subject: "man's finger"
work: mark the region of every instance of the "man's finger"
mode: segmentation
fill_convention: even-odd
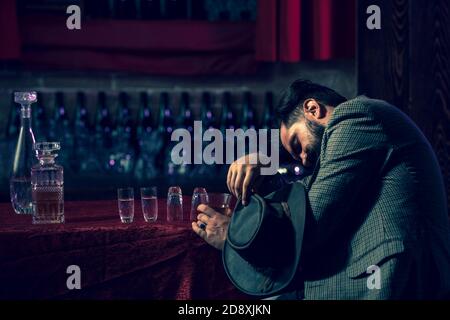
[[[202,229],[198,226],[196,222],[192,222],[192,228],[194,232],[198,234],[201,238],[205,239],[206,235],[207,235],[206,231]]]
[[[250,170],[246,175],[244,181],[243,180],[242,193],[242,204],[245,205],[246,205],[248,201],[248,197],[250,192],[250,186],[253,181],[255,176],[254,172]]]
[[[230,192],[231,192],[231,187],[230,189],[231,183],[230,185],[233,169],[233,167],[235,166],[231,165],[230,166],[228,170],[226,184],[227,182],[227,187]]]
[[[235,194],[235,195],[238,199],[241,195],[242,189],[242,185],[244,178],[246,174],[245,172],[241,171],[240,171],[237,176],[234,184]]]
[[[210,223],[209,222],[210,217],[208,215],[201,213],[203,214],[199,214],[197,217],[197,221],[198,220],[206,224]]]
[[[237,169],[233,170],[233,171],[231,175],[230,184],[230,191],[233,195],[237,196],[235,195],[235,191],[234,187],[236,178],[238,173],[238,169]]]

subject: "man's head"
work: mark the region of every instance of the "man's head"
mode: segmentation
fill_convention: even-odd
[[[322,138],[324,130],[336,106],[348,100],[333,90],[306,80],[295,80],[283,94],[276,109],[277,115],[281,122],[280,129],[281,141],[284,147],[291,155],[295,160],[301,160],[305,167],[309,167],[314,166],[319,155]]]

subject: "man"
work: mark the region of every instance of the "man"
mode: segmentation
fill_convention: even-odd
[[[445,191],[439,167],[432,149],[424,136],[411,120],[399,110],[383,101],[360,97],[348,101],[333,90],[304,80],[296,80],[282,97],[277,109],[281,121],[280,134],[283,147],[306,167],[312,168],[312,175],[303,180],[307,193],[307,214],[301,264],[305,299],[429,299],[449,297],[450,287],[450,235]],[[229,220],[205,206],[201,206],[197,224],[193,222],[193,229],[209,243],[219,249],[223,247]],[[227,181],[230,191],[245,203],[260,178],[269,179],[259,175],[260,165],[240,164],[235,162],[230,166]],[[205,230],[199,228],[200,223],[206,225]]]

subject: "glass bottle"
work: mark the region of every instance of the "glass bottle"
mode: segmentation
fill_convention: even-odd
[[[110,167],[109,153],[110,153],[112,146],[112,130],[113,128],[111,116],[107,102],[107,98],[105,92],[99,92],[98,97],[96,114],[95,121],[95,146],[97,158],[97,162],[104,171],[109,171]]]
[[[53,116],[51,120],[51,133],[48,138],[54,141],[55,140],[60,140],[61,144],[64,148],[60,154],[60,158],[62,163],[69,163],[74,156],[73,154],[74,138],[72,132],[73,132],[70,123],[68,110],[63,92],[55,92],[55,103],[54,112]]]
[[[225,136],[226,130],[227,129],[235,129],[236,125],[236,118],[234,113],[232,109],[232,102],[231,93],[229,92],[225,92],[223,96],[222,103],[221,129],[222,132]]]
[[[129,106],[129,97],[127,93],[121,92],[119,95],[119,105],[117,109],[116,124],[113,133],[113,149],[109,157],[109,165],[111,170],[120,173],[129,173],[133,170],[134,149],[133,151],[134,135],[134,127]]]
[[[181,95],[181,99],[180,103],[179,114],[180,118],[179,119],[178,128],[183,128],[187,130],[191,133],[193,132],[194,121],[193,114],[190,103],[190,97],[188,92],[182,92]]]
[[[170,141],[171,135],[175,125],[175,122],[172,115],[172,111],[170,98],[168,92],[162,92],[160,96],[159,119],[159,126],[158,130],[163,133],[165,137],[164,139],[166,142]]]
[[[162,139],[158,136],[158,132],[155,128],[152,113],[151,99],[149,99],[147,92],[141,92],[140,97],[140,106],[138,114],[138,125],[136,130],[137,142],[138,144],[136,150],[138,154],[135,164],[134,172],[135,178],[139,181],[145,181],[154,178],[158,173],[156,166],[156,157],[161,151],[163,144]]]
[[[84,171],[85,173],[90,167],[90,161],[93,152],[95,152],[91,146],[91,129],[89,121],[89,115],[86,103],[86,95],[82,92],[78,92],[76,97],[75,120],[72,125],[72,131],[74,134],[74,157],[71,157],[70,164],[71,168],[76,172]]]
[[[274,124],[274,120],[273,120],[275,116],[274,113],[274,100],[273,93],[269,91],[265,93],[264,106],[264,110],[262,123],[261,127],[264,129],[270,129],[272,128]]]
[[[170,97],[167,92],[162,92],[160,95],[159,108],[159,112],[158,131],[163,141],[163,146],[160,153],[162,153],[158,157],[158,165],[166,174],[171,176],[175,174],[175,166],[171,160],[171,151],[174,144],[171,140],[171,136],[173,131],[175,127],[175,119],[173,118]]]
[[[64,223],[64,203],[63,180],[63,167],[55,163],[55,159],[58,155],[53,152],[60,150],[60,142],[39,142],[35,144],[35,150],[39,163],[33,166],[31,170],[32,201],[33,207],[33,224]]]
[[[34,111],[32,114],[32,121],[34,129],[35,135],[41,138],[39,139],[46,139],[48,135],[48,132],[49,124],[47,120],[47,115],[43,101],[42,94],[38,93],[37,98],[37,102],[35,106],[33,107]]]
[[[252,94],[250,91],[246,91],[243,95],[243,101],[241,119],[241,128],[244,130],[250,129],[254,129],[255,127],[255,123],[253,107],[252,100]]]
[[[31,104],[37,101],[37,93],[33,91],[31,92],[16,92],[13,100],[21,105],[21,126],[19,132],[19,136],[14,155],[12,175],[10,181],[10,195],[13,208],[17,214],[32,214],[32,201],[30,177],[30,172],[33,162],[32,152],[35,139],[31,125]]]
[[[203,130],[205,131],[209,129],[214,128],[216,124],[216,121],[212,107],[213,103],[213,98],[209,92],[204,92],[202,96],[201,114],[201,118],[203,126]]]

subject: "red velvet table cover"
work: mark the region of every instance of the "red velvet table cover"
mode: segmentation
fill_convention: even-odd
[[[143,218],[139,201],[135,200],[135,221],[131,224],[121,224],[116,201],[74,202],[65,202],[65,213],[66,223],[59,225],[32,225],[30,216],[15,215],[9,202],[0,204],[0,299],[242,299],[249,298],[233,287],[223,269],[220,251],[209,246],[192,231],[189,222],[170,224],[166,222],[165,205],[164,199],[159,201],[159,213],[158,222],[146,223]],[[68,290],[66,283],[69,275],[66,268],[71,265],[78,265],[81,271],[81,290]],[[184,216],[188,217],[190,207],[185,205]]]

